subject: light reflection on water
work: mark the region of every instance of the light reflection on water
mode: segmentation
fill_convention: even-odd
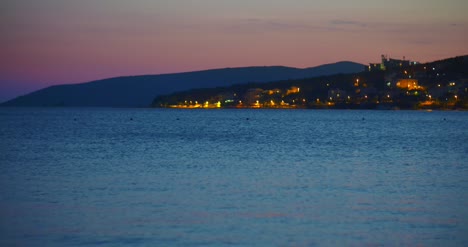
[[[55,246],[133,245],[140,246],[218,246],[223,245],[246,246],[256,245],[265,246],[402,245],[459,246],[468,244],[468,196],[468,147],[468,112],[373,111],[253,110],[223,110],[201,111],[134,109],[14,109],[0,109],[0,225],[0,245]]]

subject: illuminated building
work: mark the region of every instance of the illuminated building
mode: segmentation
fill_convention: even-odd
[[[418,62],[410,61],[409,60],[405,60],[404,56],[402,60],[398,59],[389,58],[387,55],[381,55],[381,63],[371,63],[367,66],[366,70],[369,71],[383,71],[387,70],[392,69],[409,66],[418,64]]]
[[[416,90],[424,90],[424,87],[418,85],[418,80],[416,79],[401,79],[397,81],[396,86],[401,89]]]
[[[291,88],[287,90],[286,95],[298,93],[300,92],[300,88],[298,87],[294,87],[295,86],[291,87]]]

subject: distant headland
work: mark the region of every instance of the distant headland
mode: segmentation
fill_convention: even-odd
[[[382,54],[380,63],[373,63],[366,65],[363,72],[355,73],[330,75],[303,79],[288,80],[266,83],[252,83],[220,88],[197,89],[156,97],[153,102],[152,107],[160,107],[190,109],[237,108],[254,108],[295,109],[299,108],[326,109],[468,109],[468,56],[461,56],[422,64],[418,62],[404,59],[393,59]]]
[[[346,61],[303,69],[280,66],[272,66],[214,69],[210,70],[170,74],[118,77],[78,84],[60,85],[45,88],[0,104],[0,106],[67,107],[147,107],[193,109],[239,108],[304,109],[449,109],[468,109],[468,55],[455,57],[428,63],[421,63],[405,59],[394,59],[382,54],[380,63],[371,63],[367,65]]]

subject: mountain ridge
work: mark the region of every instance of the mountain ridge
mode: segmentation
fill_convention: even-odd
[[[297,79],[335,74],[360,72],[364,70],[364,65],[348,61],[343,61],[306,68],[297,68],[282,66],[258,66],[231,68],[223,68],[167,74],[151,75],[122,76],[73,84],[66,84],[50,86],[5,102],[0,106],[59,106],[82,107],[148,107],[156,96],[192,89],[218,87],[254,82],[260,83],[280,80]]]

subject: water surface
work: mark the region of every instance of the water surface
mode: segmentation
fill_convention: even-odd
[[[79,109],[1,108],[0,116],[0,246],[324,246],[363,246],[385,245],[468,246],[468,112],[297,110],[204,110],[126,109]]]

